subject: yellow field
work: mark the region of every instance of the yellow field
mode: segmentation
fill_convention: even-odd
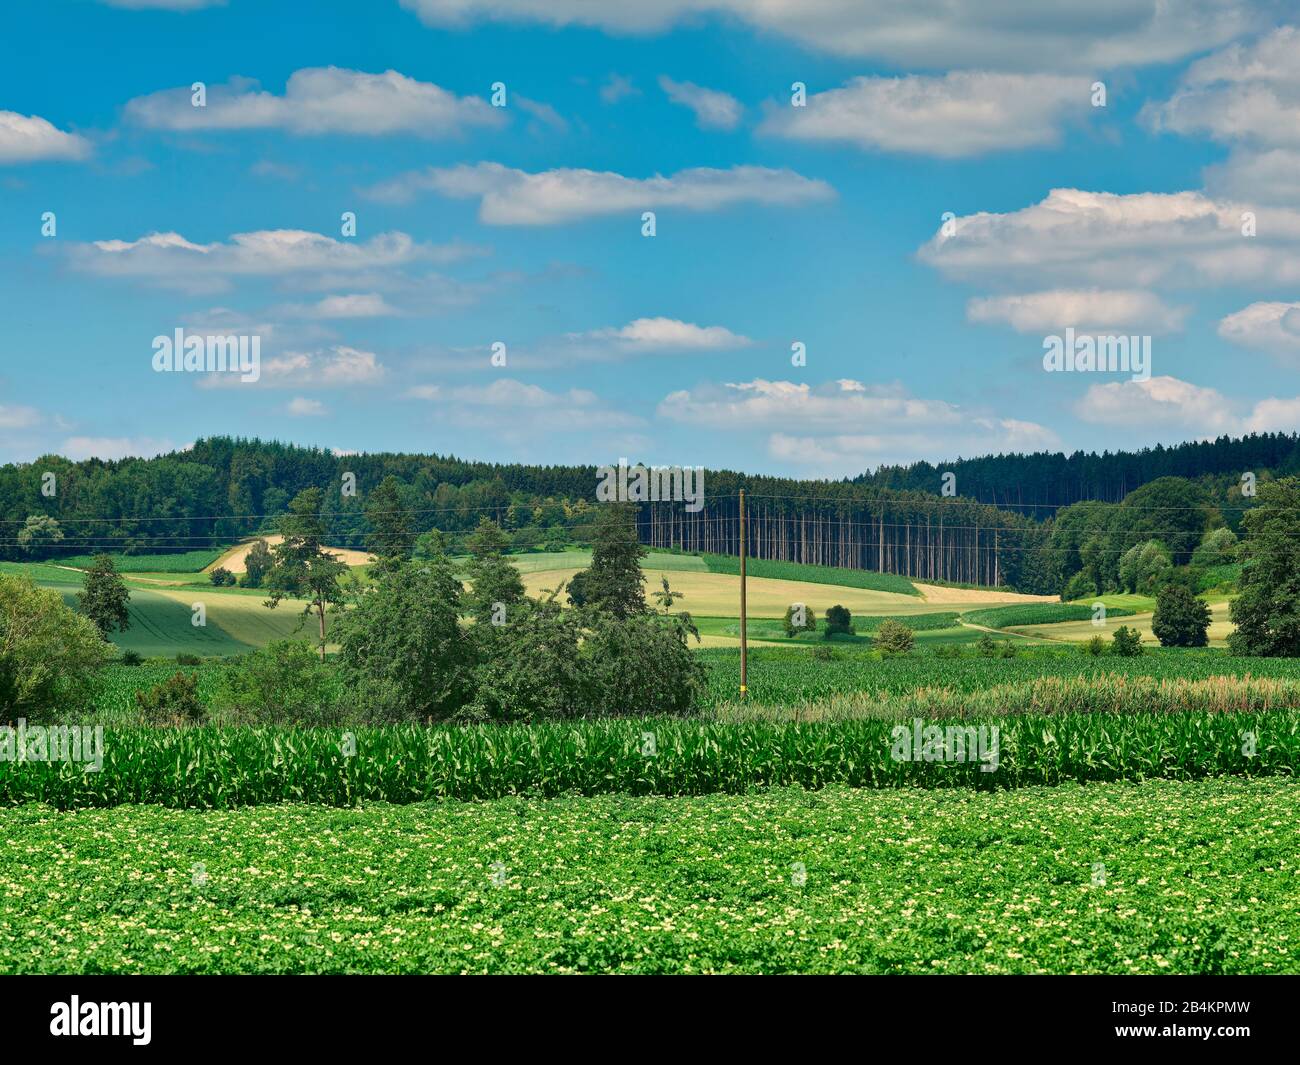
[[[1011,631],[1053,640],[1061,640],[1071,642],[1086,642],[1096,635],[1100,635],[1109,640],[1117,628],[1125,625],[1139,632],[1143,643],[1159,644],[1151,630],[1152,613],[1142,613],[1134,615],[1119,617],[1108,617],[1103,625],[1095,626],[1090,620],[1023,627],[1018,627]],[[1223,599],[1208,602],[1211,609],[1211,623],[1208,632],[1211,646],[1223,646],[1233,628],[1229,616],[1229,600]]]
[[[228,551],[208,566],[203,572],[210,572],[217,568],[224,568],[237,575],[246,572],[245,560],[258,538],[254,538],[241,543]],[[346,548],[328,547],[327,550],[348,566],[367,565],[372,557],[369,552]],[[279,535],[261,537],[270,548],[283,541],[283,537]]]
[[[750,577],[747,582],[747,607],[749,616],[757,618],[782,618],[790,604],[802,603],[822,617],[827,608],[837,604],[845,606],[855,615],[915,615],[950,609],[949,603],[958,602],[967,607],[1008,605],[1042,598],[1007,593],[957,589],[934,588],[935,599],[872,590],[806,582]],[[739,615],[739,578],[734,575],[684,570],[665,570],[646,568],[647,596],[661,588],[661,579],[666,576],[674,593],[685,593],[679,608],[703,616],[735,617]],[[534,596],[572,578],[578,568],[565,568],[524,573],[523,577],[527,593]],[[717,637],[720,646],[732,644],[724,637]],[[949,598],[954,591],[962,594],[959,600]]]

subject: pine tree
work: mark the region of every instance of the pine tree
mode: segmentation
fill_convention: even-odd
[[[648,552],[638,539],[635,507],[622,503],[606,503],[597,512],[592,534],[593,549],[591,567],[575,575],[584,603],[589,607],[621,619],[647,613],[647,607],[640,561]]]
[[[510,542],[496,523],[484,517],[475,531],[468,539],[467,546],[471,556],[466,568],[466,576],[470,584],[470,591],[466,599],[471,614],[479,624],[491,623],[503,607],[507,620],[511,608],[523,603],[524,585],[517,569],[503,554]]]

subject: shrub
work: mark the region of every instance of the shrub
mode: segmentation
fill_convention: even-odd
[[[823,644],[815,646],[812,650],[812,657],[817,660],[822,661],[834,661],[839,660],[842,656],[835,648]]]
[[[1016,657],[1018,651],[1016,647],[1010,639],[1006,639],[999,645],[997,653],[997,657],[1001,659],[1007,659]]]
[[[336,637],[340,646],[339,663],[348,699],[375,720],[387,722],[449,718],[468,701],[474,659],[472,647],[458,624],[462,587],[445,555],[423,561],[398,563],[384,569],[375,583],[337,623]]]
[[[1111,649],[1112,654],[1123,657],[1132,657],[1144,654],[1138,631],[1127,626],[1122,626],[1114,631]]]
[[[621,620],[602,612],[592,612],[583,651],[581,667],[587,676],[589,709],[593,714],[680,714],[690,711],[707,688],[704,667],[687,645],[688,623],[676,615],[635,615]]]
[[[981,635],[976,645],[978,654],[983,657],[993,657],[996,652],[996,645],[990,634],[986,632]]]
[[[202,658],[196,655],[182,652],[175,655],[175,660],[178,665],[187,666],[198,666],[202,664]]]
[[[787,636],[792,638],[801,632],[812,632],[816,630],[816,613],[805,605],[801,603],[788,606],[783,621],[783,627]]]
[[[36,587],[29,578],[0,575],[0,721],[22,717],[37,723],[56,711],[67,711],[81,707],[89,697],[95,671],[111,657],[112,648],[89,619],[72,611],[57,592]]]
[[[874,643],[885,655],[908,654],[914,648],[915,640],[913,630],[906,625],[893,619],[889,619],[882,623],[875,632]]]
[[[1070,602],[1095,596],[1096,592],[1095,584],[1084,571],[1080,571],[1072,576],[1066,584],[1060,595],[1062,602]]]
[[[120,657],[120,662],[123,666],[132,667],[137,667],[141,665],[143,661],[142,656],[137,652],[133,650],[125,650]]]
[[[1094,635],[1091,639],[1081,645],[1081,652],[1086,655],[1094,657],[1102,655],[1105,650],[1105,639],[1100,635]]]
[[[838,634],[853,634],[852,614],[848,608],[838,604],[826,610],[824,636],[828,638]]]
[[[144,722],[151,725],[192,725],[201,724],[207,716],[207,708],[198,695],[198,675],[177,671],[171,678],[144,691],[137,691],[135,697],[137,708]]]
[[[1160,590],[1152,620],[1152,631],[1163,646],[1190,647],[1203,647],[1208,645],[1208,629],[1211,619],[1211,613],[1206,603],[1197,597],[1187,588],[1178,584],[1168,584]]]
[[[215,586],[234,586],[236,583],[236,577],[231,571],[223,567],[218,567],[210,572],[210,581]]]
[[[563,611],[557,603],[526,600],[510,613],[506,625],[477,624],[472,632],[478,661],[474,674],[474,700],[457,716],[466,720],[515,721],[519,722],[579,716],[588,710],[588,687],[579,651],[582,640],[582,618],[576,611]]]
[[[337,682],[333,669],[320,661],[313,647],[305,641],[285,640],[274,642],[231,665],[221,674],[214,706],[237,723],[265,725],[324,725],[336,722]]]
[[[941,644],[933,652],[935,658],[950,659],[959,658],[963,657],[963,652],[960,645],[955,643]]]

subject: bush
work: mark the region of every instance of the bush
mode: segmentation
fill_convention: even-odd
[[[458,715],[461,719],[519,722],[580,716],[589,709],[589,691],[579,653],[583,634],[580,614],[562,610],[557,603],[526,600],[510,614],[506,625],[476,624],[473,633],[478,664],[474,673],[474,700]]]
[[[823,644],[815,646],[812,650],[812,657],[817,660],[822,661],[834,661],[839,660],[842,656],[835,648]]]
[[[1010,639],[1006,639],[1000,645],[997,652],[997,657],[1001,659],[1008,659],[1016,657],[1018,653],[1016,646],[1012,643]]]
[[[218,567],[210,572],[210,581],[215,586],[234,586],[236,583],[236,577],[231,571],[223,567]]]
[[[915,640],[913,630],[906,625],[893,619],[889,619],[882,623],[875,632],[874,643],[884,655],[895,655],[908,653],[914,648]]]
[[[961,646],[955,643],[941,644],[933,652],[934,657],[945,659],[953,659],[963,657],[963,652]]]
[[[137,652],[133,650],[125,650],[120,657],[120,662],[123,666],[132,667],[137,667],[141,665],[143,661],[142,656]]]
[[[1168,584],[1160,590],[1152,620],[1152,631],[1163,646],[1188,647],[1203,647],[1208,645],[1208,629],[1211,619],[1211,613],[1206,603],[1198,598],[1187,588],[1178,584]]]
[[[636,615],[623,619],[593,612],[589,617],[590,628],[584,641],[581,667],[588,678],[589,713],[598,714],[633,715],[680,714],[690,711],[707,687],[705,668],[688,646],[686,622],[674,615]]]
[[[783,622],[783,627],[787,636],[792,638],[801,632],[812,632],[816,630],[816,613],[804,604],[793,604],[787,607]]]
[[[150,688],[147,692],[137,691],[135,697],[137,708],[144,722],[151,725],[195,725],[203,723],[207,715],[206,706],[198,695],[198,675],[177,671],[171,678]]]
[[[285,640],[274,642],[231,665],[221,674],[214,706],[235,724],[325,726],[336,722],[337,684],[335,672],[320,660],[314,648],[305,641]]]
[[[1061,602],[1070,602],[1095,596],[1096,592],[1095,584],[1084,571],[1080,571],[1071,577],[1060,594]]]
[[[1105,650],[1105,639],[1100,635],[1094,635],[1091,639],[1081,645],[1081,652],[1086,655],[1094,657],[1101,656]]]
[[[824,637],[828,638],[838,634],[845,635],[853,633],[852,615],[848,608],[838,604],[826,610]]]
[[[0,575],[0,722],[21,717],[38,723],[56,711],[65,712],[80,708],[88,701],[95,671],[110,658],[113,649],[90,620],[72,611],[57,592],[36,587],[29,578]]]
[[[196,655],[182,652],[177,654],[175,657],[176,664],[184,666],[198,666],[202,664],[202,658]]]
[[[404,562],[385,568],[373,586],[366,590],[355,607],[342,616],[336,627],[342,680],[353,705],[374,720],[386,722],[451,718],[468,700],[474,663],[473,647],[458,625],[462,587],[445,555],[424,561]]]
[[[1122,626],[1114,631],[1111,649],[1112,654],[1123,657],[1131,657],[1143,655],[1143,650],[1138,631],[1127,626]]]
[[[978,654],[983,657],[993,657],[996,652],[996,645],[990,634],[986,632],[981,635],[976,645]]]

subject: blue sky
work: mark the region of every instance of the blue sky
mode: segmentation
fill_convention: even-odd
[[[1016,0],[982,4],[669,0],[659,5],[553,0],[208,3],[203,0],[67,0],[7,10],[0,92],[0,461],[155,453],[216,433],[272,437],[345,450],[431,451],[499,461],[605,462],[618,458],[836,478],[888,463],[1010,450],[1122,448],[1256,430],[1295,430],[1300,417],[1300,39],[1294,6],[1265,0],[1108,0],[1103,6]],[[238,385],[212,374],[154,372],[152,338],[177,330],[260,337],[261,379]],[[1043,340],[1070,327],[1085,335],[1151,336],[1150,374],[1043,370]],[[791,83],[807,85],[806,107],[792,107]],[[644,210],[656,213],[656,235],[642,236]],[[356,213],[356,236],[341,232],[343,212]],[[492,343],[506,344],[505,366],[492,365]],[[793,343],[806,345],[806,365],[792,365]]]

